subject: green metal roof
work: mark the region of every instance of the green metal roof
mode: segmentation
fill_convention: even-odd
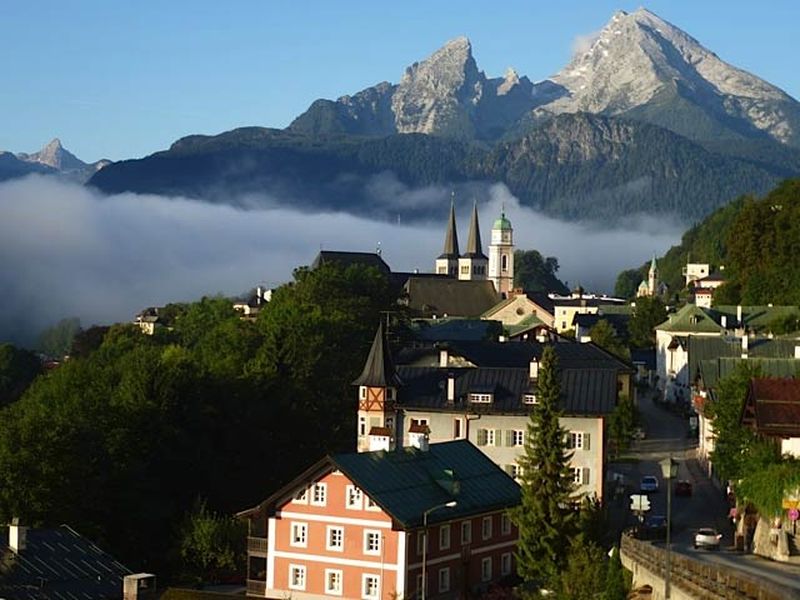
[[[750,337],[748,341],[748,359],[742,359],[741,338],[719,337],[697,337],[691,336],[687,338],[690,380],[698,375],[702,376],[705,387],[714,387],[719,379],[731,373],[738,363],[745,360],[761,363],[765,375],[776,376],[794,376],[800,366],[800,360],[794,360],[795,346],[800,344],[797,339],[785,338]]]
[[[388,451],[342,454],[332,456],[330,461],[375,502],[405,528],[421,526],[425,510],[456,500],[456,507],[437,509],[429,514],[428,522],[433,523],[462,518],[481,513],[513,507],[519,503],[520,495],[519,485],[475,446],[465,439],[430,445],[427,451],[411,448]],[[457,481],[457,489],[452,485]]]
[[[506,326],[506,328],[510,337],[514,337],[541,325],[546,324],[534,314],[530,314],[526,316],[516,324]]]
[[[753,306],[742,306],[742,319],[746,327],[750,330],[756,332],[765,332],[769,331],[774,321],[791,316],[796,317],[800,317],[800,307],[796,306],[779,306],[755,305]],[[718,322],[723,314],[726,316],[729,327],[736,326],[737,310],[737,306],[733,305],[719,305],[712,308],[710,312],[715,316]]]
[[[496,219],[493,225],[493,229],[507,230],[511,230],[512,228],[511,222],[507,219],[504,212],[502,212],[500,218]]]
[[[720,333],[725,330],[702,309],[693,304],[686,304],[677,312],[669,316],[668,320],[657,326],[655,330],[668,332],[687,333]]]

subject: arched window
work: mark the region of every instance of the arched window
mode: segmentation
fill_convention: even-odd
[[[507,272],[508,268],[508,256],[504,254],[504,255],[501,256],[501,271],[503,272]]]

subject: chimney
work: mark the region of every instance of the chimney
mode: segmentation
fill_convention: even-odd
[[[257,301],[258,306],[262,303],[263,299],[263,290],[261,286],[258,286],[256,291]]]
[[[454,404],[455,398],[455,379],[453,374],[449,372],[447,379],[447,404],[451,406]]]
[[[534,357],[531,360],[529,364],[529,377],[531,381],[536,381],[538,378],[539,367],[539,363],[538,359]]]
[[[9,541],[8,546],[13,552],[18,554],[21,551],[26,549],[27,527],[20,525],[18,517],[14,517],[9,527]]]
[[[156,597],[156,576],[148,573],[136,573],[124,577],[123,582],[123,600],[138,600]]]
[[[742,307],[741,305],[737,305],[737,326],[741,327],[743,326],[742,315]]]
[[[446,368],[449,363],[449,352],[445,349],[441,349],[439,353],[439,368]]]
[[[727,317],[726,315],[722,315],[721,318],[721,324],[722,328],[727,329]]]
[[[741,359],[748,359],[748,354],[749,342],[748,335],[744,332],[741,339]]]

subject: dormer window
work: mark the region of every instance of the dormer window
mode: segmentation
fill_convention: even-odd
[[[536,393],[524,393],[522,399],[524,404],[529,405],[533,405],[538,404],[538,399]]]
[[[493,394],[489,393],[470,393],[469,399],[471,403],[482,403],[487,404],[493,402]]]

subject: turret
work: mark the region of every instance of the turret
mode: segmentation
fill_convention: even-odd
[[[496,290],[502,298],[506,298],[513,289],[514,271],[514,260],[513,229],[503,210],[500,217],[493,223],[491,242],[489,249],[489,279],[493,281]]]

